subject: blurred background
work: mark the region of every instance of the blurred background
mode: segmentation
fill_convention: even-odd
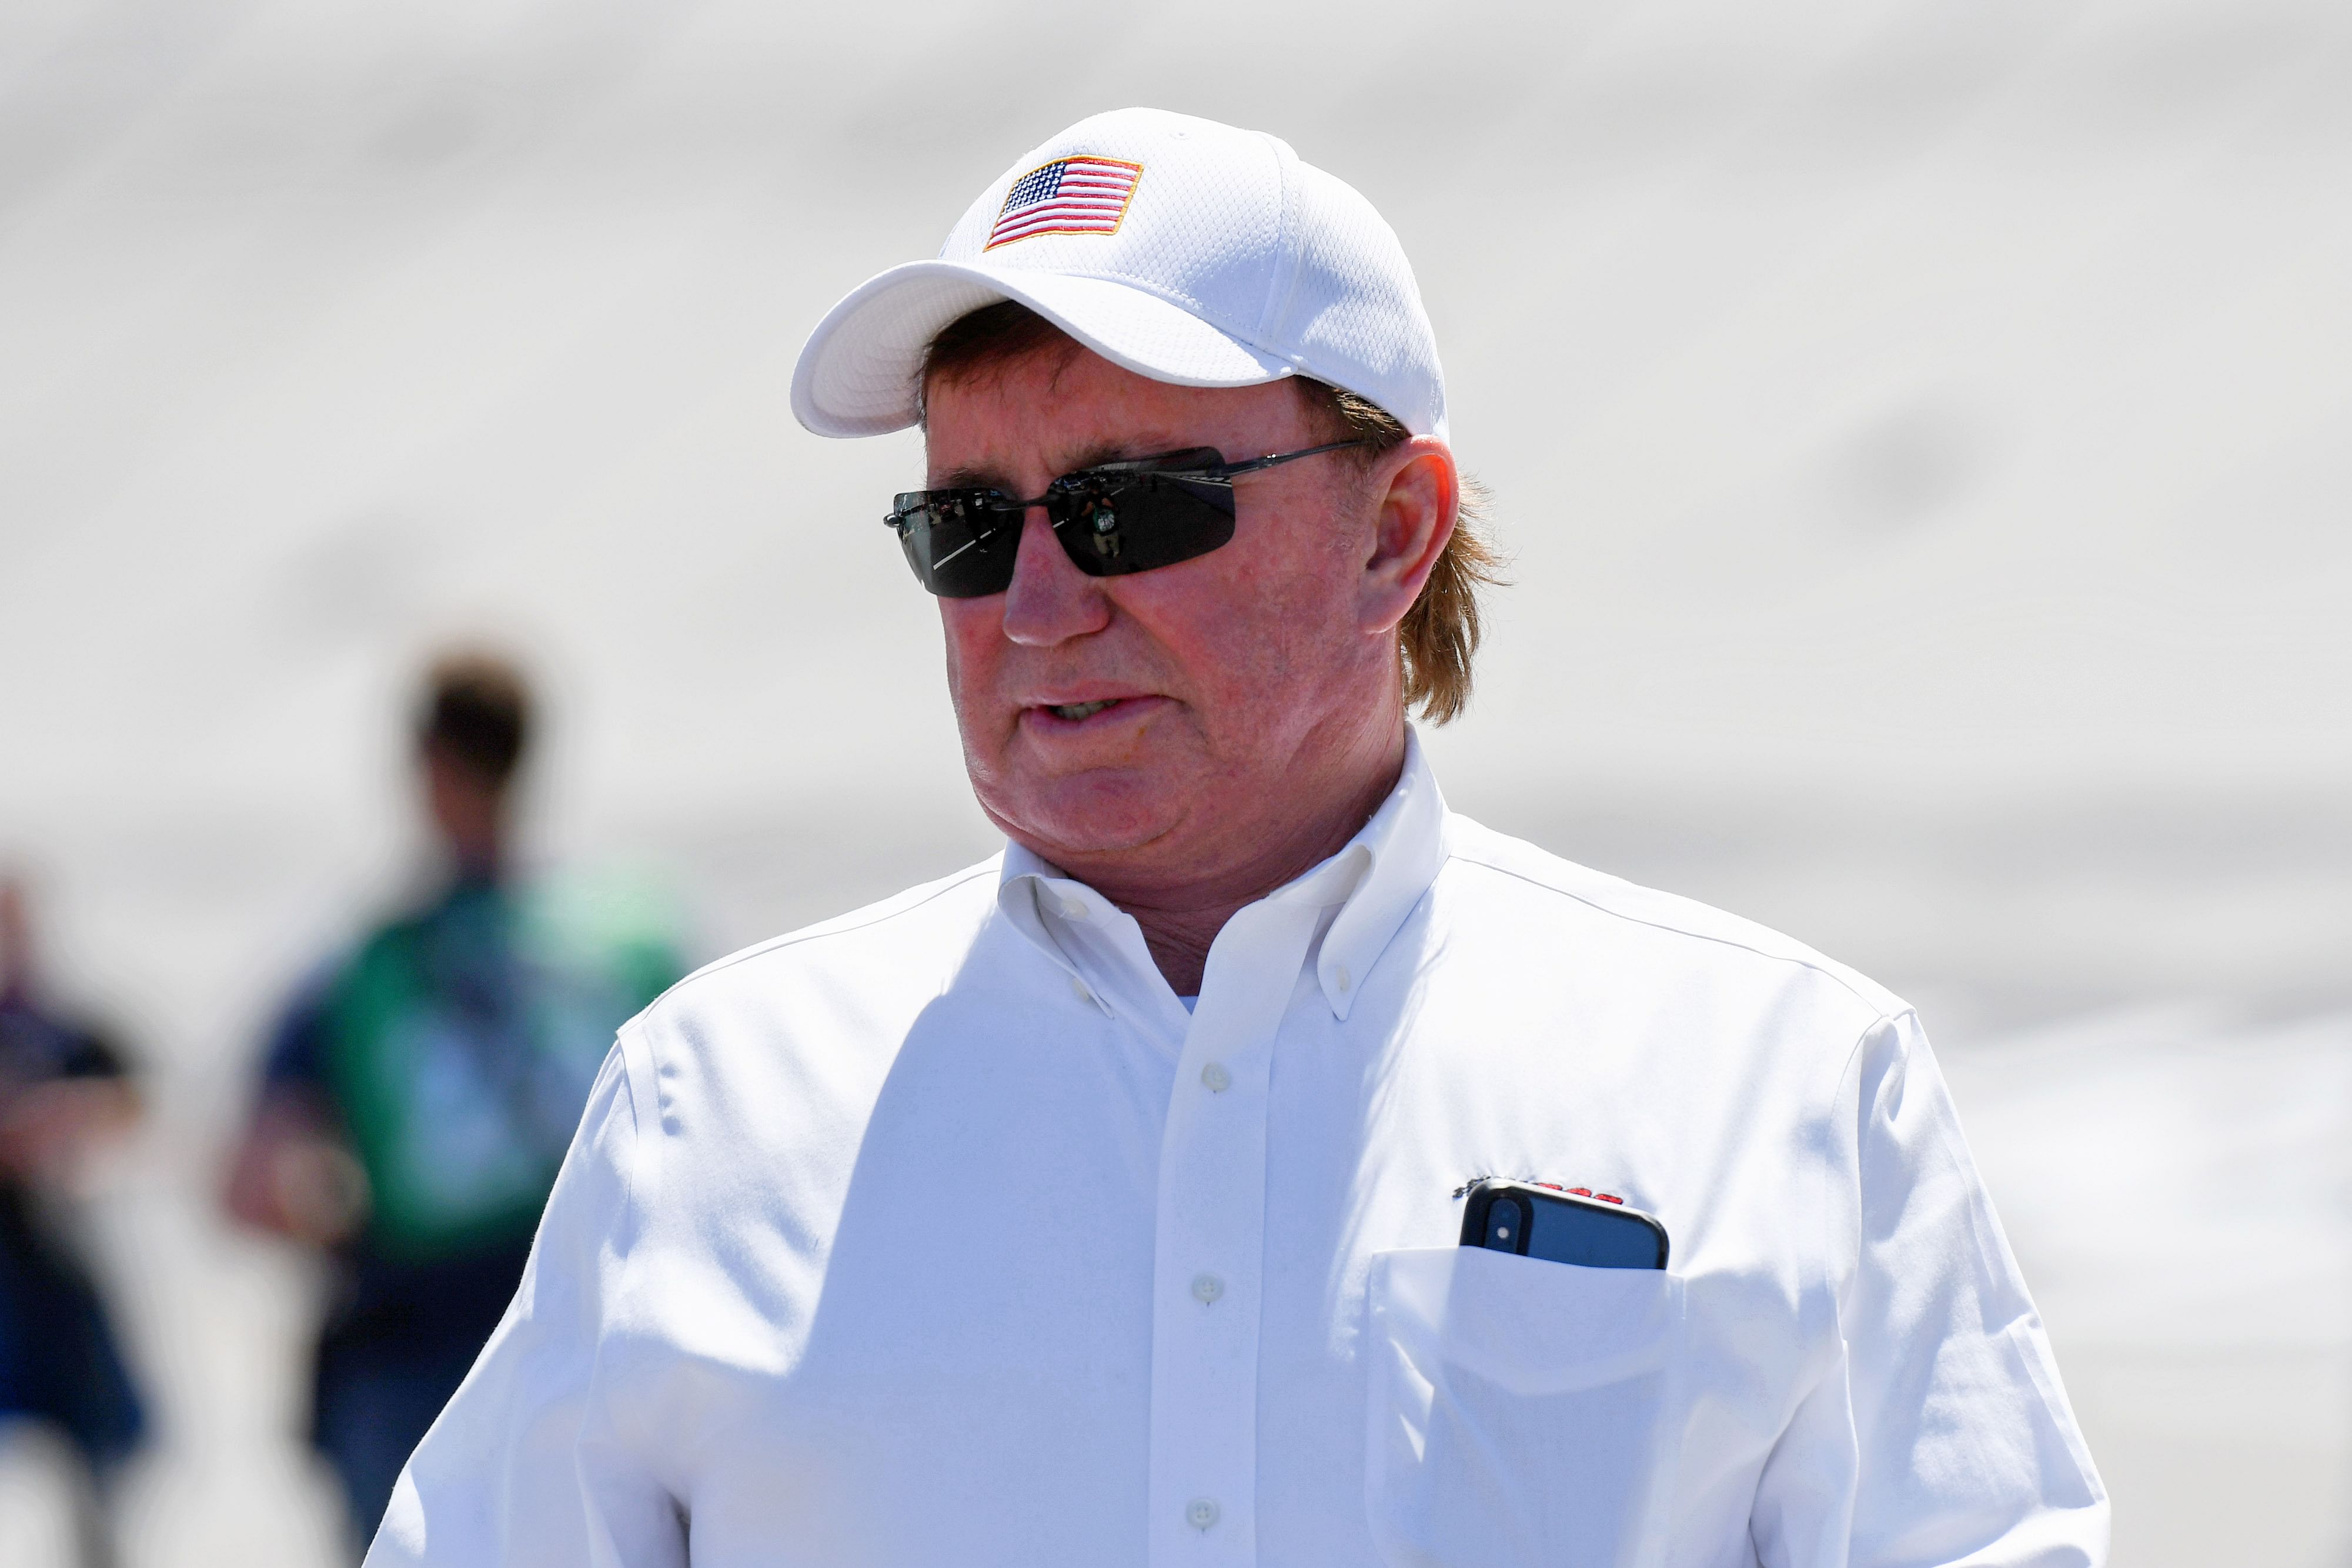
[[[147,1440],[111,1490],[125,1563],[319,1566],[340,1552],[332,1482],[301,1441],[322,1272],[303,1252],[233,1226],[219,1196],[273,1025],[300,977],[412,894],[425,843],[408,717],[425,662],[452,642],[511,650],[541,705],[522,816],[530,861],[611,867],[672,890],[697,962],[989,854],[941,690],[936,618],[875,519],[920,465],[915,438],[824,443],[791,423],[786,384],[801,339],[835,298],[883,266],[930,253],[971,197],[1023,150],[1083,113],[1141,101],[1271,130],[1366,193],[1402,234],[1445,350],[1459,453],[1493,486],[1517,584],[1497,601],[1471,715],[1428,740],[1454,805],[1578,861],[1732,908],[1864,968],[1921,1007],[2113,1495],[2118,1565],[2352,1563],[2352,12],[2332,0],[1928,0],[1910,5],[1076,5],[551,0],[13,0],[0,10],[0,865],[24,873],[55,1005],[105,1023],[145,1108],[43,1198],[83,1248],[147,1406]],[[68,1562],[76,1508],[60,1449],[21,1428],[0,1442],[0,1564]]]

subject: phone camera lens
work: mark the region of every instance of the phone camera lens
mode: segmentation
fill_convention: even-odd
[[[1493,1203],[1488,1215],[1488,1246],[1506,1250],[1517,1250],[1516,1240],[1523,1222],[1522,1205],[1516,1199],[1499,1198]]]

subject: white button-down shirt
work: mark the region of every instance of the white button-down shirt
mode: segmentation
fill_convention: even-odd
[[[683,983],[623,1031],[542,1223],[532,1263],[504,1323],[404,1474],[371,1564],[1018,1566],[1600,1565],[2094,1564],[2105,1558],[2105,1501],[2033,1312],[1913,1015],[1881,988],[1768,930],[1568,863],[1448,813],[1415,744],[1395,792],[1342,852],[1225,925],[1191,1011],[1161,978],[1131,917],[1017,846],[988,864],[719,962]],[[1669,1270],[1590,1270],[1458,1246],[1464,1184],[1486,1175],[1599,1188],[1659,1216],[1672,1235]]]

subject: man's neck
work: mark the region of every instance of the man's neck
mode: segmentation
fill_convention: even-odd
[[[1137,921],[1155,965],[1180,998],[1199,995],[1208,954],[1218,934],[1235,913],[1298,877],[1339,852],[1359,831],[1397,784],[1404,761],[1401,727],[1398,744],[1382,766],[1367,775],[1361,787],[1312,817],[1299,820],[1292,831],[1268,836],[1259,852],[1212,874],[1174,878],[1112,864],[1067,869]]]

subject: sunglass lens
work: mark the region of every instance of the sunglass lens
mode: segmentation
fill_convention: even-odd
[[[1066,554],[1086,574],[1101,577],[1141,572],[1194,559],[1230,542],[1235,528],[1232,486],[1185,480],[1148,473],[1089,476],[1057,492],[1048,509]]]
[[[899,538],[908,564],[922,585],[936,596],[953,598],[978,597],[1003,591],[1010,586],[1018,548],[1020,513],[994,508],[995,497],[991,492],[913,492],[896,497]]]

